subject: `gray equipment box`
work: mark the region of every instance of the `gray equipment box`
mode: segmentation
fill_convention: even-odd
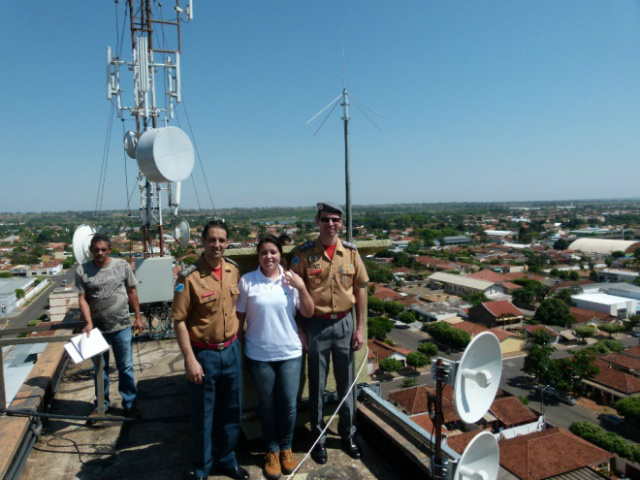
[[[156,257],[137,259],[135,261],[135,275],[139,283],[136,287],[140,304],[145,304],[157,302],[171,302],[173,298],[174,280],[173,272],[174,258],[169,255],[164,257]]]

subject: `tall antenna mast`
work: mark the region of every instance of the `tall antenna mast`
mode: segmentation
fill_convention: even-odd
[[[342,64],[342,72],[343,86],[342,93],[309,120],[306,123],[309,124],[324,112],[331,107],[328,113],[314,134],[314,136],[318,133],[339,102],[343,109],[343,114],[342,118],[343,122],[345,161],[345,187],[347,226],[347,240],[352,243],[353,239],[352,208],[351,195],[350,168],[349,135],[349,122],[350,118],[349,113],[350,99],[354,100],[354,104],[379,130],[379,127],[360,106],[367,109],[374,114],[382,117],[380,114],[374,111],[364,104],[360,102],[348,93],[346,86],[346,68],[344,48],[344,36],[341,30]]]
[[[176,214],[180,200],[180,182],[189,176],[193,167],[193,147],[187,136],[179,129],[167,126],[174,117],[176,104],[181,102],[180,60],[181,50],[181,21],[190,22],[193,18],[192,0],[188,0],[188,6],[184,9],[180,4],[181,0],[177,0],[173,9],[177,15],[173,21],[152,18],[152,0],[127,0],[132,57],[130,62],[120,60],[118,51],[112,57],[111,48],[107,47],[107,99],[113,102],[120,118],[126,110],[135,118],[136,130],[125,135],[124,144],[128,155],[138,161],[138,182],[140,193],[144,256],[151,252],[152,227],[158,226],[160,256],[164,256],[164,242],[161,198],[163,190],[168,192],[170,205]],[[133,106],[123,105],[120,72],[122,66],[133,73]],[[153,37],[155,27],[161,28],[164,36],[164,28],[174,28],[176,45],[172,48],[154,48]],[[165,76],[166,90],[161,98],[166,98],[166,104],[163,108],[157,104],[156,85],[161,85],[163,81],[155,82],[158,71]],[[159,117],[164,121],[162,127],[157,126]],[[171,195],[173,182],[175,193]]]

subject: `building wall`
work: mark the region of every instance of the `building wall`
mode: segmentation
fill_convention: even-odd
[[[508,338],[500,343],[500,348],[503,356],[507,354],[520,351],[525,349],[525,339],[521,338],[511,337],[513,338]]]

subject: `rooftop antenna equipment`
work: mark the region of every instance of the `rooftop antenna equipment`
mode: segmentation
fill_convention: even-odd
[[[326,116],[314,134],[315,136],[322,127],[339,102],[343,109],[343,114],[342,118],[343,122],[344,138],[345,164],[345,186],[347,226],[347,240],[351,243],[353,240],[352,209],[351,194],[350,171],[349,134],[349,122],[350,118],[349,113],[350,99],[354,101],[354,105],[379,129],[379,127],[364,110],[362,106],[374,114],[381,117],[381,115],[371,109],[348,93],[346,86],[346,72],[344,48],[344,36],[341,30],[342,60],[342,72],[343,86],[342,93],[309,120],[307,122],[308,125],[329,108],[331,108]]]
[[[474,438],[457,462],[449,462],[442,457],[442,395],[444,383],[454,384],[454,405],[459,416],[465,423],[475,423],[488,411],[497,392],[501,377],[502,361],[500,346],[497,338],[492,332],[483,332],[475,337],[467,347],[460,362],[455,362],[439,358],[435,360],[432,368],[436,381],[436,401],[434,418],[435,436],[435,450],[433,460],[433,477],[437,480],[496,480],[499,464],[499,452],[497,442],[491,433],[485,431]]]
[[[164,255],[162,204],[162,191],[168,191],[169,206],[177,216],[180,197],[180,182],[189,177],[194,166],[194,150],[189,138],[182,130],[168,125],[175,115],[176,104],[181,102],[181,76],[180,72],[181,40],[181,23],[193,20],[193,1],[189,0],[186,7],[180,5],[182,0],[175,0],[175,20],[154,19],[152,13],[153,0],[126,0],[131,38],[131,61],[125,61],[119,57],[119,52],[113,53],[109,46],[106,51],[107,69],[107,99],[113,103],[120,119],[126,111],[135,118],[136,130],[127,132],[123,141],[125,150],[128,156],[137,160],[139,171],[138,180],[141,202],[141,220],[143,236],[143,246],[145,257],[152,253],[151,243],[152,231],[157,225],[160,257]],[[162,38],[166,38],[163,28],[175,27],[177,45],[172,48],[154,48],[154,29],[162,29]],[[130,105],[125,104],[120,74],[131,70],[133,78],[133,99]],[[156,73],[165,76],[166,89],[161,97],[156,95],[156,87],[164,82],[156,80]],[[158,105],[157,98],[165,98],[165,106]]]

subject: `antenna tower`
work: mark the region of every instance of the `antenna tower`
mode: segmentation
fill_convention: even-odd
[[[152,231],[157,227],[160,257],[164,255],[163,221],[161,200],[163,190],[168,192],[168,205],[177,214],[180,198],[180,182],[190,176],[193,165],[193,148],[186,134],[174,127],[167,126],[174,117],[176,104],[181,102],[180,58],[181,52],[181,23],[193,20],[193,5],[191,0],[182,8],[180,0],[175,1],[175,20],[153,19],[152,0],[127,0],[131,48],[131,60],[127,61],[120,58],[120,52],[112,53],[111,47],[107,47],[106,55],[107,65],[107,99],[114,104],[120,119],[125,111],[135,118],[136,131],[125,134],[124,145],[128,155],[138,161],[139,172],[138,176],[141,204],[141,222],[143,234],[143,244],[145,257],[152,253],[151,248]],[[133,94],[130,105],[125,104],[120,82],[122,70],[132,72]],[[166,29],[174,43],[173,47],[154,48],[154,38],[166,40]],[[164,82],[165,90],[160,97],[155,93]],[[164,105],[158,105],[158,98],[164,99]],[[157,74],[165,80],[156,81]]]
[[[375,115],[382,116],[361,102],[349,95],[346,86],[346,73],[344,47],[344,39],[343,32],[341,32],[342,56],[342,74],[343,86],[342,93],[309,120],[306,122],[309,124],[324,112],[331,107],[328,113],[314,134],[316,135],[338,104],[343,107],[343,113],[342,117],[343,123],[344,147],[345,155],[345,192],[347,224],[347,241],[352,242],[353,238],[352,212],[350,170],[349,133],[349,121],[351,118],[349,115],[350,98],[354,101],[354,105],[379,129],[378,125],[372,120],[362,107],[366,108]]]

